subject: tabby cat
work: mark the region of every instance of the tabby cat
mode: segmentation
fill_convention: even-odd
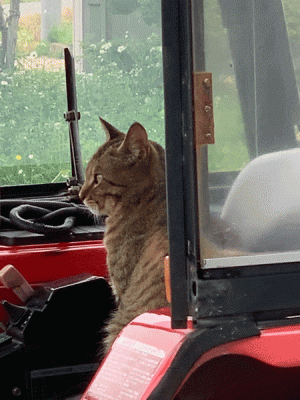
[[[107,335],[104,346],[107,351],[124,326],[141,313],[168,305],[165,293],[163,262],[164,256],[168,254],[169,248],[167,229],[165,175],[165,161],[163,148],[155,142],[148,140],[146,131],[142,125],[136,122],[131,126],[126,135],[118,130],[107,122],[100,118],[102,124],[107,136],[107,140],[92,157],[88,164],[86,171],[86,180],[80,192],[80,197],[89,208],[97,215],[107,215],[104,242],[107,252],[107,260],[108,270],[113,291],[115,296],[117,307],[107,326]]]

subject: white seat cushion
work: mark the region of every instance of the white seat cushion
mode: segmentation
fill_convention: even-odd
[[[300,150],[299,148],[259,156],[249,163],[241,172],[236,179],[225,202],[220,218],[225,221],[237,233],[244,249],[255,251],[266,251],[300,249]]]

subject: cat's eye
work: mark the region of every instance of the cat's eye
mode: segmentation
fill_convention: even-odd
[[[95,174],[94,177],[94,183],[97,184],[98,184],[102,181],[103,177],[101,174]]]

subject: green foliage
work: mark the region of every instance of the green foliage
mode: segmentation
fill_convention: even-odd
[[[160,24],[161,16],[161,0],[107,0],[108,9],[111,14],[116,14],[127,15],[133,13],[134,11],[139,10],[141,14],[144,21],[150,26],[153,24]]]
[[[48,35],[48,39],[50,43],[62,43],[71,45],[73,40],[73,28],[71,23],[66,22],[62,22],[59,26],[56,26],[52,27]]]
[[[17,58],[25,56],[29,54],[33,50],[35,46],[33,34],[23,26],[19,26],[18,30],[17,43],[17,49],[16,54]]]
[[[38,57],[45,56],[49,55],[50,53],[50,42],[46,41],[42,41],[36,46],[35,50],[36,52]]]
[[[82,77],[85,83],[89,78],[93,80],[95,86],[100,89],[95,91],[91,84],[92,91],[84,97],[90,100],[90,108],[94,103],[102,105],[98,112],[102,118],[108,119],[125,131],[133,121],[137,120],[144,124],[152,139],[164,144],[164,115],[163,92],[162,61],[162,49],[158,36],[152,35],[146,42],[140,43],[127,40],[112,42],[102,42],[97,45],[92,45],[84,49],[85,54],[93,73]],[[120,113],[123,118],[118,120]],[[80,84],[77,92],[80,93]],[[85,94],[88,89],[84,89]]]
[[[297,36],[299,41],[300,31],[300,26],[299,22],[300,16],[299,1],[297,0],[283,0],[283,6],[287,22],[287,25],[289,33],[290,37]]]
[[[223,96],[216,96],[214,103],[215,142],[215,145],[208,145],[209,163],[209,172],[219,171],[238,170],[245,166],[248,161],[249,163],[249,157],[244,130],[244,126],[237,95],[232,88],[230,93],[230,88],[224,88]]]
[[[58,43],[66,45],[71,45],[73,40],[73,13],[71,8],[65,8],[62,17],[62,23],[58,26],[52,28],[49,33],[49,40],[41,41],[40,35],[41,29],[41,18],[40,14],[36,13],[26,15],[20,18],[18,30],[17,49],[17,58],[26,56],[35,51],[38,57],[43,56],[48,56],[56,58],[62,58],[62,51],[59,47],[56,49],[51,48],[50,43]]]
[[[109,42],[104,41],[88,46],[83,46],[85,65],[89,67],[90,73],[77,74],[77,86],[78,108],[81,113],[79,127],[83,159],[86,163],[91,155],[105,141],[105,135],[100,126],[98,115],[125,132],[135,120],[144,125],[150,137],[164,146],[164,115],[161,38],[153,35],[146,41],[132,41],[127,37]],[[48,72],[36,69],[17,69],[13,76],[0,71],[0,105],[1,109],[0,132],[0,184],[41,183],[63,180],[70,174],[69,159],[68,125],[62,117],[67,108],[64,72]],[[210,16],[206,23],[206,44],[209,49],[206,55],[207,70],[212,70],[214,74],[213,86],[216,134],[216,144],[209,147],[209,167],[211,171],[235,169],[241,168],[248,160],[248,156],[242,117],[238,102],[238,96],[230,56],[230,50],[223,26],[217,0],[213,0],[205,3]],[[293,49],[299,46],[299,17],[298,0],[284,0],[285,12],[288,17],[288,28]],[[158,7],[158,0],[133,0],[131,4],[137,3],[147,23],[151,24]],[[71,24],[66,22],[59,27],[52,30],[49,40],[69,44],[72,40]],[[50,50],[50,42],[41,42],[35,49],[38,56],[48,55]],[[20,30],[20,37],[23,41],[22,55],[26,54],[26,43],[32,41],[30,34]],[[28,49],[28,53],[34,50]]]
[[[69,160],[68,126],[62,117],[67,108],[64,72],[48,72],[36,69],[23,70],[19,69],[12,76],[0,71],[0,105],[1,109],[0,134],[0,163],[1,167],[0,184],[41,183],[63,180],[70,173]],[[119,42],[116,53],[110,53],[110,44],[102,42],[98,47],[98,55],[93,47],[89,48],[90,54],[89,61],[93,64],[92,73],[77,74],[77,86],[78,108],[81,113],[81,118],[79,122],[80,138],[84,162],[86,163],[93,153],[105,140],[105,135],[101,128],[98,115],[107,120],[121,130],[126,131],[135,120],[141,122],[147,130],[150,138],[164,144],[164,119],[161,48],[156,37],[152,37],[143,45],[124,43],[123,47]],[[134,63],[131,70],[125,72],[121,63],[123,48],[128,45],[129,53]],[[100,52],[107,47],[107,61],[98,59],[99,54],[102,58],[106,53]]]
[[[142,15],[144,21],[150,26],[154,24],[160,23],[161,17],[161,0],[137,0],[140,5],[140,9],[139,9]]]
[[[67,129],[62,120],[62,115],[65,104],[63,73],[46,72],[42,70],[21,70],[12,75],[1,72],[0,77],[0,106],[2,111],[1,115],[0,132],[1,143],[0,166],[16,167],[15,176],[11,183],[18,182],[22,179],[27,181],[23,183],[34,183],[41,178],[40,183],[50,181],[42,171],[51,171],[50,167],[46,170],[44,164],[65,164],[69,159]],[[7,170],[1,167],[0,184],[7,184],[7,176],[14,172],[14,168]],[[32,168],[32,174],[25,170],[25,165]],[[51,181],[58,173],[53,172]],[[43,179],[39,175],[44,175]]]
[[[71,168],[69,163],[44,164],[38,165],[33,163],[32,165],[25,164],[21,164],[13,166],[5,167],[7,166],[1,168],[0,185],[16,185],[48,183],[57,182],[61,182],[65,181],[70,175]]]
[[[108,9],[111,14],[119,14],[126,15],[130,14],[135,11],[138,7],[138,1],[136,0],[107,0]]]

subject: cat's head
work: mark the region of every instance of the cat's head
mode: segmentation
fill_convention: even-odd
[[[130,127],[126,135],[118,130],[107,122],[100,118],[102,124],[107,136],[107,140],[97,151],[92,157],[87,166],[86,173],[86,179],[79,195],[85,204],[97,215],[110,215],[114,208],[121,202],[125,195],[136,193],[155,181],[164,179],[164,152],[161,146],[149,140],[145,128],[140,124],[136,122]]]

